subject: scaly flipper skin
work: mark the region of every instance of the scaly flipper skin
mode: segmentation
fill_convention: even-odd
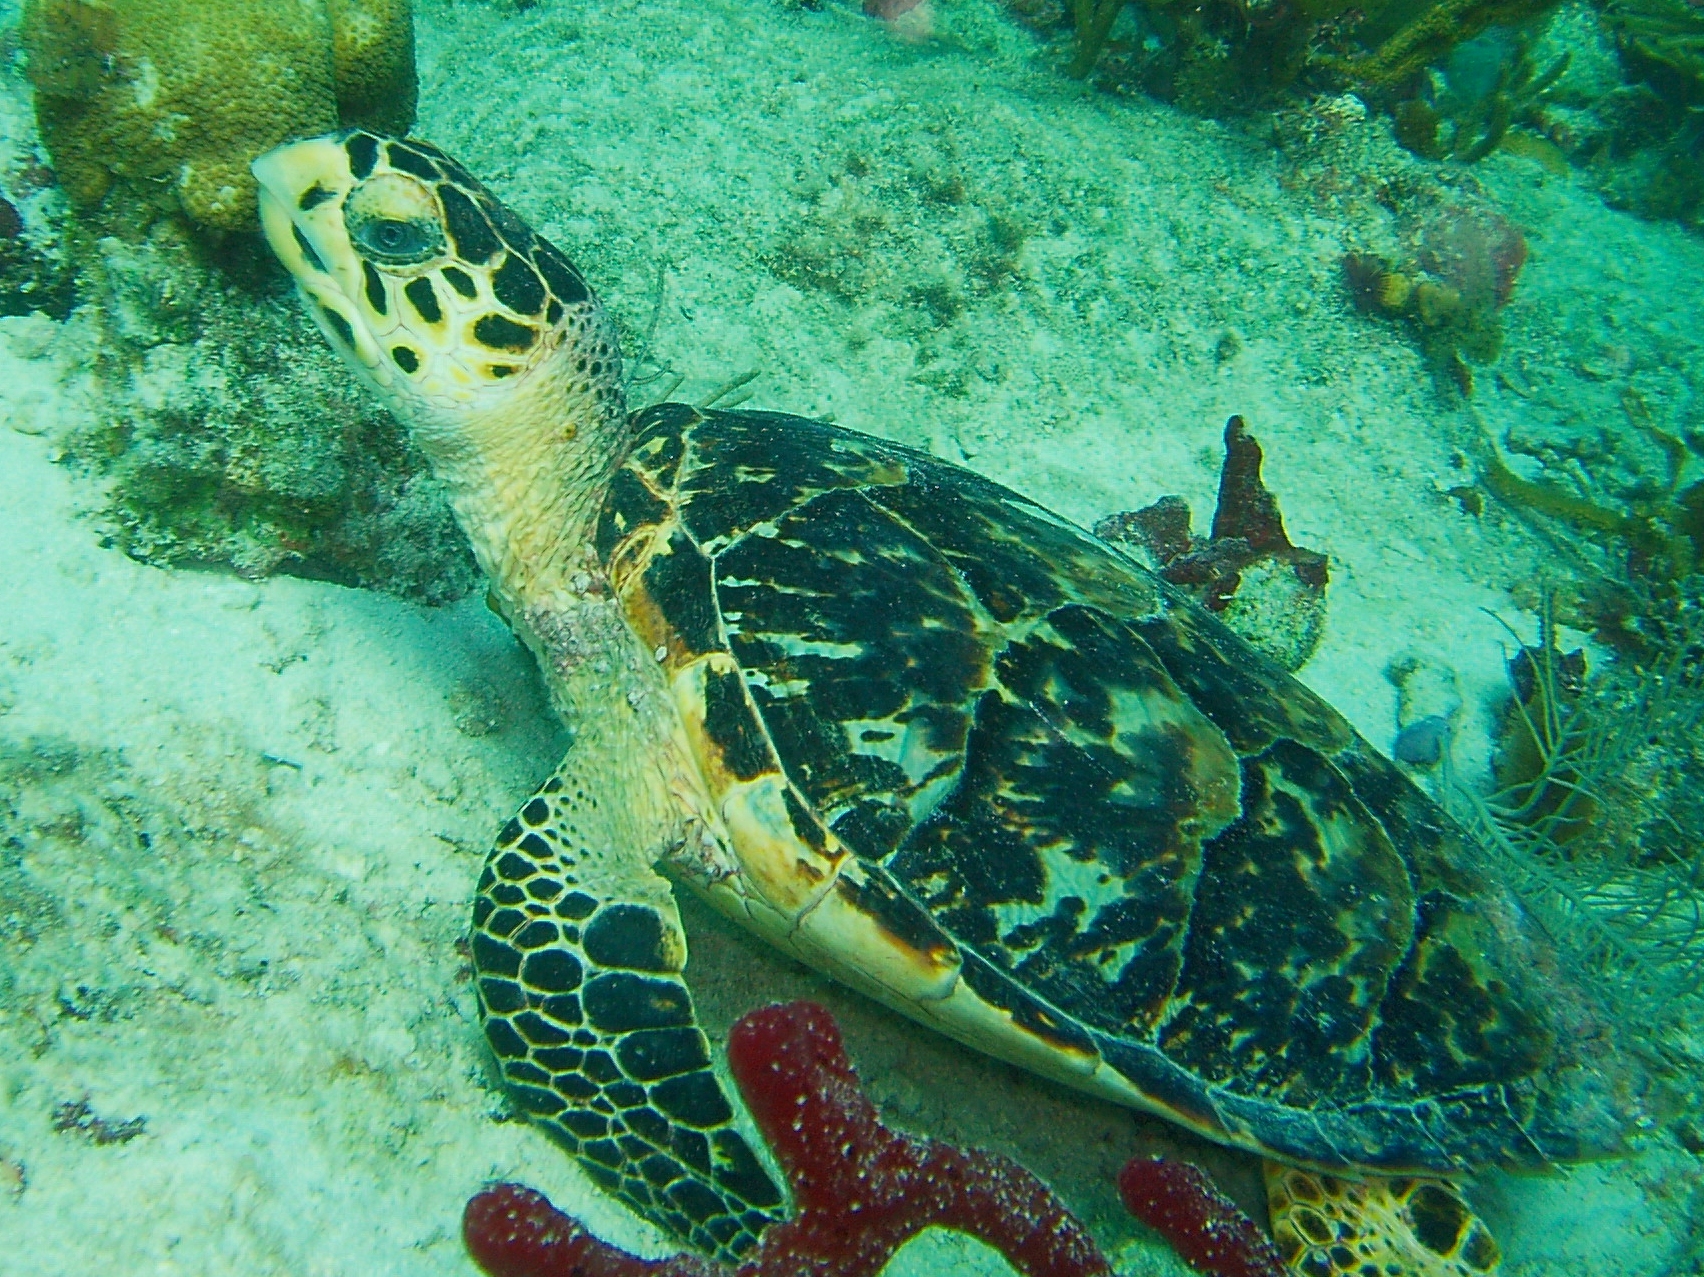
[[[639,875],[608,842],[612,833],[600,799],[579,781],[579,751],[571,751],[561,767],[502,830],[479,881],[471,945],[485,1030],[513,1100],[563,1144],[597,1183],[702,1253],[733,1262],[752,1247],[783,1201],[734,1123],[734,1113],[711,1066],[710,1051],[684,981],[685,945],[670,888],[660,877]]]

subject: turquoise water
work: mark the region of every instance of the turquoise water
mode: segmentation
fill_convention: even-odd
[[[1698,1266],[1697,843],[1704,815],[1692,663],[1700,513],[1698,146],[1685,73],[1651,54],[1651,29],[1683,43],[1696,10],[1564,4],[1440,51],[1429,69],[1383,91],[1317,70],[1284,85],[1244,56],[1276,18],[1257,7],[1199,39],[1170,7],[1129,5],[1086,81],[1065,74],[1076,47],[1065,15],[979,0],[934,0],[887,21],[845,3],[534,4],[417,4],[418,134],[443,147],[576,262],[610,311],[628,354],[629,402],[701,401],[742,378],[743,407],[809,415],[923,450],[1012,487],[1083,526],[1178,495],[1204,536],[1215,506],[1228,416],[1247,420],[1291,542],[1329,558],[1323,612],[1252,570],[1229,619],[1303,661],[1297,674],[1378,748],[1415,758],[1415,782],[1481,823],[1491,861],[1619,1012],[1624,1048],[1652,1082],[1638,1153],[1547,1178],[1485,1173],[1467,1187],[1515,1273],[1685,1274]],[[6,6],[0,173],[21,228],[4,239],[0,459],[0,1239],[6,1273],[473,1273],[457,1231],[466,1198],[495,1178],[528,1182],[618,1245],[662,1255],[672,1243],[610,1200],[511,1108],[481,1035],[464,944],[470,896],[491,837],[564,752],[535,664],[495,616],[426,461],[329,351],[251,231],[213,237],[162,216],[161,182],[75,213],[38,131],[15,6]],[[1112,1180],[1138,1151],[1202,1159],[1247,1210],[1263,1207],[1256,1162],[948,1044],[769,951],[688,902],[689,978],[713,1040],[754,1004],[810,996],[834,1010],[870,1093],[903,1128],[1008,1153],[1050,1182],[1126,1273],[1183,1271],[1169,1248],[1122,1211]],[[1539,634],[1547,598],[1565,665],[1561,772],[1591,791],[1574,825],[1508,817],[1524,795],[1554,816],[1561,788],[1522,792],[1507,660]],[[931,1233],[895,1260],[894,1272],[1004,1272],[989,1250]],[[119,55],[98,74],[151,83]]]

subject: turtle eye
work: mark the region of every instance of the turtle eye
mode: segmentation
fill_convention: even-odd
[[[353,236],[357,249],[363,255],[388,264],[414,263],[434,255],[438,248],[435,227],[415,221],[382,218],[364,222],[353,228]]]
[[[421,264],[445,252],[445,235],[432,195],[420,181],[404,174],[384,174],[357,185],[344,202],[343,217],[351,245],[359,256],[380,267],[403,267]]]

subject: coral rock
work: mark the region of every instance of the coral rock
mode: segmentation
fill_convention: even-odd
[[[195,223],[220,230],[249,229],[256,217],[256,190],[247,166],[253,158],[288,138],[329,130],[341,123],[371,123],[402,131],[412,122],[416,91],[409,0],[307,0],[283,5],[264,0],[27,0],[21,25],[42,133],[70,200],[84,209],[96,207],[117,184],[152,204],[164,190]]]
[[[797,1214],[769,1230],[739,1269],[737,1277],[873,1277],[905,1242],[931,1225],[959,1229],[995,1247],[1024,1277],[1111,1277],[1111,1268],[1080,1225],[1038,1179],[1005,1157],[905,1136],[886,1127],[858,1083],[831,1015],[821,1007],[803,1002],[764,1008],[741,1018],[730,1036],[728,1056],[735,1082],[791,1184]],[[464,1240],[477,1263],[494,1277],[728,1277],[729,1269],[690,1257],[644,1262],[591,1236],[533,1191],[505,1183],[472,1198],[464,1216]]]
[[[1218,499],[1209,539],[1192,536],[1190,509],[1180,497],[1168,496],[1141,510],[1117,513],[1097,523],[1093,530],[1101,539],[1134,548],[1160,576],[1188,591],[1246,640],[1290,671],[1299,668],[1315,650],[1322,635],[1329,566],[1326,556],[1291,544],[1275,499],[1261,479],[1262,451],[1239,415],[1227,422]]]

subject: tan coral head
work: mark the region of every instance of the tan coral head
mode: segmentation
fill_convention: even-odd
[[[513,215],[458,164],[429,143],[385,137],[365,130],[348,130],[278,147],[255,161],[262,227],[272,248],[291,273],[327,336],[392,407],[409,419],[501,403],[572,334],[603,326],[596,301],[570,261]],[[592,384],[619,382],[619,356],[612,349],[607,360],[590,360],[582,372]]]

